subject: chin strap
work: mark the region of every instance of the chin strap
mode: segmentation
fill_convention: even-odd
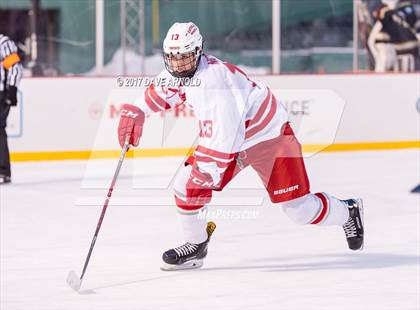
[[[177,73],[172,70],[171,69],[167,60],[166,61],[166,56],[164,52],[162,52],[164,60],[165,67],[166,69],[173,77],[178,78],[192,78],[195,74],[197,70],[200,63],[201,57],[203,54],[203,46],[198,50],[197,50],[195,55],[196,59],[194,68],[188,71]],[[197,52],[198,54],[198,59],[197,56]]]

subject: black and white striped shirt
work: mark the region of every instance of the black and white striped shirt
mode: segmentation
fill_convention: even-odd
[[[8,57],[18,52],[16,44],[11,40],[7,36],[0,34],[0,63],[1,61],[0,70],[0,91],[4,91],[6,85],[18,87],[20,81],[22,77],[22,66],[19,62],[15,63],[7,69],[4,66],[3,61]]]

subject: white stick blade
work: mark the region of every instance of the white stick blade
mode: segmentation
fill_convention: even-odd
[[[80,279],[74,271],[70,271],[67,277],[67,279],[66,281],[71,288],[76,291],[80,291],[79,290],[81,286],[81,281]]]

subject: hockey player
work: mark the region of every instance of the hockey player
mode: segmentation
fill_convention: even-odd
[[[408,0],[404,1],[399,1],[395,13],[398,17],[394,18],[395,23],[399,24],[400,31],[399,34],[399,38],[396,47],[398,58],[400,71],[405,72],[412,72],[420,69],[420,21],[417,16],[413,3]]]
[[[398,69],[397,55],[396,50],[389,33],[389,26],[391,18],[393,3],[389,3],[384,0],[382,5],[377,9],[373,11],[373,15],[376,21],[369,35],[368,42],[369,49],[371,52],[375,60],[375,72],[397,71]]]
[[[376,22],[369,36],[368,42],[375,59],[376,64],[375,71],[380,72],[390,71],[407,72],[415,71],[416,61],[419,56],[419,41],[416,28],[417,18],[413,5],[408,1],[399,2],[398,0],[382,0],[383,5],[378,10],[374,12]]]
[[[118,131],[119,142],[122,146],[126,137],[131,134],[130,144],[138,146],[146,115],[172,108],[180,104],[185,104],[193,110],[198,119],[200,129],[198,145],[193,154],[177,174],[174,183],[175,200],[186,243],[163,253],[164,270],[175,270],[201,267],[206,256],[208,243],[215,225],[198,216],[199,211],[205,208],[211,200],[213,191],[220,191],[242,170],[250,166],[257,172],[265,187],[272,202],[277,203],[292,220],[299,224],[328,225],[338,225],[343,227],[350,250],[360,250],[363,246],[363,208],[361,199],[340,200],[326,193],[310,193],[309,182],[301,152],[301,147],[288,122],[288,115],[283,105],[278,102],[268,87],[261,82],[251,80],[240,68],[203,53],[203,41],[196,24],[190,23],[176,23],[169,29],[163,44],[163,56],[166,69],[159,74],[157,81],[181,79],[178,86],[152,85],[135,101],[134,105],[126,104],[122,106]],[[186,86],[181,81],[186,78],[199,79],[200,83],[191,83],[195,86]]]
[[[7,139],[6,126],[7,117],[9,116],[10,107],[17,105],[17,88],[22,76],[22,66],[21,66],[17,48],[14,42],[4,35],[0,34],[0,63],[1,61],[0,70],[0,185],[3,184],[10,183],[11,179],[10,158]]]

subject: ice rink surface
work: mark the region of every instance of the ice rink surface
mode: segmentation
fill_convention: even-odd
[[[420,182],[420,161],[419,150],[319,153],[306,160],[312,191],[325,191],[342,198],[362,196],[365,203],[365,250],[361,253],[348,251],[342,228],[336,227],[299,226],[291,222],[278,206],[270,204],[259,181],[251,170],[243,171],[225,192],[215,196],[213,210],[229,210],[244,214],[248,211],[256,211],[253,218],[215,219],[217,227],[209,247],[209,254],[202,269],[191,271],[164,272],[159,269],[163,251],[182,243],[169,184],[182,158],[171,158],[126,160],[103,225],[80,292],[76,293],[64,282],[70,269],[80,274],[117,160],[76,161],[19,163],[13,165],[13,185],[0,187],[1,235],[1,309],[204,309],[394,309],[420,309],[419,227],[420,195],[408,192]]]

